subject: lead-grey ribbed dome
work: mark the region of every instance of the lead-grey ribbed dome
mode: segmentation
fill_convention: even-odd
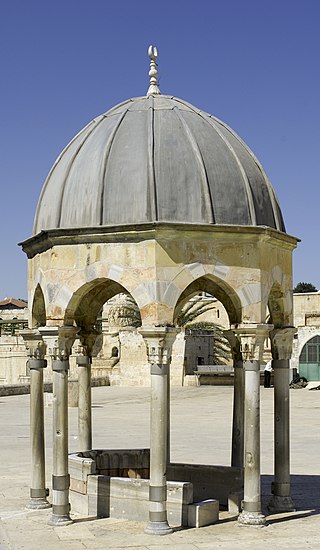
[[[56,161],[47,178],[40,197],[35,217],[33,235],[47,229],[76,228],[161,222],[208,224],[261,225],[285,231],[283,220],[275,193],[260,164],[247,146],[226,124],[180,99],[162,95],[153,95],[128,100],[90,122],[67,146]]]

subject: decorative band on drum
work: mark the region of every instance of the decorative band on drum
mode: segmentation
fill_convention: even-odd
[[[64,475],[56,476],[58,475],[52,475],[52,489],[55,490],[62,491],[68,489],[70,484],[70,476],[71,475],[68,474]]]
[[[81,356],[81,355],[76,357],[76,363],[78,366],[87,367],[91,365],[92,359],[90,356]]]
[[[149,518],[150,522],[167,522],[167,515],[166,511],[152,512],[150,510],[149,514]]]
[[[31,487],[30,492],[30,497],[33,498],[44,498],[44,500],[47,496],[47,491],[45,488],[41,489],[32,489]]]
[[[69,367],[69,360],[52,360],[52,370],[58,372],[64,372],[68,371]]]
[[[30,370],[34,370],[46,368],[47,366],[47,360],[43,359],[39,359],[31,358],[28,361],[28,365],[30,369]]]
[[[254,502],[242,501],[242,505],[243,511],[248,512],[252,512],[261,513],[261,502],[259,501]]]
[[[150,501],[159,502],[163,502],[167,500],[167,487],[165,486],[151,486],[150,484],[149,489],[149,499]]]
[[[63,505],[57,505],[53,504],[52,509],[52,514],[58,516],[68,516],[70,511],[70,503]]]
[[[168,374],[168,365],[166,364],[151,364],[150,371],[151,375],[163,375],[163,376]]]

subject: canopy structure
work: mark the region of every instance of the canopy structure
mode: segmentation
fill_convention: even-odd
[[[168,391],[171,349],[177,332],[176,321],[179,311],[190,298],[202,290],[214,296],[225,306],[231,326],[227,333],[234,357],[234,412],[231,468],[239,468],[243,474],[244,496],[238,522],[248,525],[264,525],[265,519],[261,512],[260,469],[260,432],[259,399],[260,365],[265,341],[271,338],[275,386],[275,480],[269,509],[281,511],[294,509],[290,494],[289,442],[289,362],[295,330],[292,326],[292,254],[298,239],[287,235],[276,195],[258,160],[238,136],[224,123],[180,99],[161,94],[157,84],[156,49],[150,47],[150,87],[146,96],[126,101],[92,121],[69,143],[55,163],[43,187],[35,217],[33,236],[21,244],[29,259],[29,307],[31,314],[29,329],[25,334],[31,377],[31,419],[33,470],[30,507],[48,507],[45,483],[43,420],[43,370],[46,356],[51,357],[54,397],[53,496],[52,525],[70,523],[67,420],[68,416],[67,389],[69,358],[75,338],[80,338],[77,361],[79,368],[79,451],[88,451],[92,448],[90,370],[92,350],[96,337],[95,322],[103,304],[118,293],[130,294],[140,311],[142,325],[139,330],[145,341],[150,369],[151,398],[149,520],[147,532],[161,534],[170,532],[167,518],[166,475],[169,457],[168,418]]]

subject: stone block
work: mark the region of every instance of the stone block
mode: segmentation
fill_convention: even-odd
[[[87,516],[91,515],[96,516],[96,513],[92,514],[90,513],[89,508],[89,499],[88,495],[75,492],[71,490],[69,496],[70,500],[71,510],[73,512],[75,512],[81,515]]]
[[[83,494],[87,494],[87,481],[78,480],[71,477],[70,480],[70,490]]]
[[[212,499],[202,501],[188,505],[188,527],[194,527],[198,528],[202,527],[216,523],[219,519],[219,501]]]
[[[241,509],[241,503],[243,499],[243,491],[237,491],[239,492],[234,492],[229,494],[228,499],[228,512],[231,514],[236,514],[240,513]]]
[[[96,465],[94,460],[90,458],[84,458],[80,457],[76,454],[71,454],[73,455],[69,455],[68,463],[70,478],[76,480],[83,481],[87,482],[87,476],[96,473]]]
[[[95,515],[98,517],[107,517],[120,518],[139,521],[147,521],[149,509],[149,480],[143,479],[116,478],[98,475],[93,475],[88,477],[87,491],[88,493],[88,511],[89,515]],[[168,482],[167,486],[168,494],[167,507],[169,524],[179,526],[188,524],[188,505],[193,501],[193,488],[191,483]]]

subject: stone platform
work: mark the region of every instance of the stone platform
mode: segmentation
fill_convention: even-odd
[[[292,492],[297,511],[289,513],[267,515],[268,526],[260,529],[238,526],[235,512],[219,511],[219,523],[199,528],[176,529],[171,535],[160,538],[144,534],[145,521],[129,521],[122,519],[87,517],[71,512],[74,524],[64,527],[50,527],[47,523],[51,510],[31,511],[24,508],[29,496],[30,457],[29,448],[29,395],[0,397],[0,545],[2,550],[81,550],[89,549],[184,550],[279,550],[288,547],[292,550],[318,550],[320,546],[320,476],[318,410],[320,403],[320,391],[290,390],[291,406],[291,440]],[[228,465],[230,461],[230,446],[232,399],[232,388],[203,386],[199,388],[177,388],[172,391],[171,409],[172,415],[171,423],[172,459],[175,463],[204,464],[212,463]],[[148,448],[149,406],[149,388],[134,388],[102,387],[93,389],[94,448]],[[268,514],[267,507],[270,496],[273,462],[272,436],[273,426],[273,389],[261,388],[261,405],[262,491],[264,512]],[[51,468],[51,407],[45,407],[47,454],[47,481],[50,488]],[[70,452],[77,452],[77,410],[70,408],[69,438]]]

